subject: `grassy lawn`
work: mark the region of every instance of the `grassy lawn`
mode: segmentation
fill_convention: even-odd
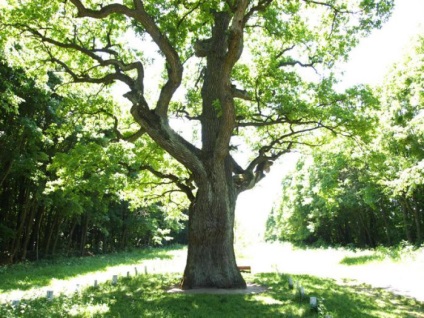
[[[79,291],[61,295],[56,290],[54,300],[47,300],[44,290],[42,296],[32,297],[13,305],[9,302],[0,306],[0,317],[126,317],[217,317],[221,318],[234,317],[330,317],[334,318],[403,317],[424,317],[424,304],[414,299],[395,295],[385,290],[347,280],[325,278],[300,274],[291,276],[295,284],[304,288],[305,294],[301,300],[297,287],[290,289],[288,285],[288,274],[262,273],[245,274],[246,281],[267,287],[265,292],[258,294],[231,294],[227,295],[175,294],[166,292],[171,288],[176,286],[181,278],[180,274],[144,274],[141,270],[137,276],[133,271],[130,278],[121,273],[117,284],[113,285],[109,274],[104,282],[95,287],[89,287]],[[185,249],[180,247],[165,249],[152,249],[101,256],[65,259],[34,264],[21,264],[8,267],[0,267],[0,293],[12,293],[17,290],[48,286],[52,279],[63,279],[71,281],[73,277],[83,274],[96,275],[111,267],[144,263],[154,259],[164,263],[172,263],[175,257],[180,261],[184,259],[176,257],[184,255]],[[334,258],[334,263],[354,271],[364,267],[369,262],[373,264],[380,261],[380,255],[368,254],[341,254]],[[303,256],[310,260],[310,251],[292,251],[291,260],[304,261]],[[310,309],[309,300],[311,296],[318,297],[318,310]],[[326,251],[313,251],[313,259],[317,261],[327,256]],[[91,280],[87,286],[93,285]]]
[[[296,288],[290,289],[287,283],[288,276],[270,273],[266,274],[247,275],[246,279],[269,288],[264,293],[252,295],[212,295],[190,294],[173,294],[167,293],[168,289],[178,283],[179,275],[139,275],[135,277],[121,278],[116,285],[107,282],[95,288],[91,287],[71,296],[59,296],[50,301],[44,298],[22,302],[15,307],[9,304],[0,308],[0,317],[164,317],[324,317],[328,315],[334,318],[339,317],[361,318],[374,317],[424,317],[424,305],[412,299],[394,295],[383,290],[373,289],[366,285],[354,286],[340,286],[330,279],[324,279],[308,276],[293,276],[293,280],[305,288],[305,297],[301,299]],[[316,311],[311,309],[309,303],[309,296],[316,296],[319,300],[319,307]]]
[[[0,294],[14,289],[27,290],[34,287],[40,287],[49,285],[53,279],[68,279],[82,274],[103,271],[110,267],[124,265],[136,264],[145,260],[154,259],[172,259],[172,252],[182,248],[173,246],[172,248],[151,248],[122,253],[111,254],[85,257],[76,257],[42,261],[34,263],[23,263],[10,266],[0,266]]]

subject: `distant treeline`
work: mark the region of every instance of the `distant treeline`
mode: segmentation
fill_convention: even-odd
[[[129,171],[123,148],[125,144],[117,142],[111,145],[114,121],[103,120],[104,126],[89,121],[96,116],[96,122],[102,122],[101,112],[78,113],[76,105],[90,102],[76,95],[72,98],[61,97],[47,87],[43,88],[19,69],[14,69],[0,61],[0,263],[9,263],[26,260],[33,260],[60,255],[83,255],[89,253],[106,253],[140,246],[160,244],[174,237],[181,243],[185,240],[183,229],[184,214],[180,213],[171,218],[161,203],[147,203],[142,207],[130,207],[122,189],[131,186],[126,176],[131,174],[131,180],[143,190],[138,171]],[[52,86],[57,79],[50,73],[48,84]]]
[[[320,142],[324,142],[323,146],[314,148],[310,156],[305,156],[298,162],[296,171],[283,180],[281,202],[269,217],[267,225],[267,240],[286,240],[302,244],[334,245],[335,244],[373,247],[379,245],[396,245],[403,241],[419,246],[424,242],[424,82],[424,37],[417,40],[415,49],[406,56],[404,61],[395,65],[383,84],[375,93],[379,101],[374,108],[364,108],[362,112],[367,112],[375,119],[366,124],[371,128],[369,135],[362,140],[351,136],[324,136]]]

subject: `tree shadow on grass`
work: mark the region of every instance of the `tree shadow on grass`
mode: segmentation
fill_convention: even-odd
[[[404,297],[397,297],[390,293],[379,289],[373,289],[368,286],[362,286],[360,291],[356,286],[340,286],[332,279],[324,279],[308,276],[294,276],[293,279],[305,288],[305,297],[301,300],[296,290],[289,289],[287,283],[287,276],[272,274],[261,274],[248,277],[257,283],[268,287],[266,292],[255,295],[206,295],[184,294],[168,294],[165,290],[175,282],[177,278],[160,276],[145,276],[129,280],[117,288],[107,287],[100,295],[99,303],[109,302],[109,311],[104,317],[213,317],[234,317],[316,317],[328,314],[334,318],[339,317],[362,318],[383,317],[421,317],[424,313],[424,304]],[[319,297],[320,305],[320,312],[311,310],[309,303],[309,296]],[[95,299],[100,293],[96,293],[85,299]]]
[[[254,295],[237,295],[171,294],[166,291],[178,282],[179,275],[141,275],[131,278],[122,278],[116,286],[109,283],[102,284],[97,288],[91,287],[70,298],[64,297],[59,297],[50,302],[44,299],[31,301],[25,308],[25,314],[20,317],[129,317],[202,317],[206,318],[249,317],[324,317],[327,313],[333,318],[363,318],[384,317],[388,318],[409,317],[424,317],[424,304],[413,299],[397,296],[380,289],[373,289],[367,285],[353,286],[338,285],[334,280],[301,275],[292,276],[293,280],[305,289],[305,296],[302,300],[295,289],[289,289],[287,282],[287,276],[274,274],[260,274],[254,276],[248,274],[247,279],[267,287],[267,291],[263,293]],[[309,302],[309,296],[319,297],[319,311],[310,310]],[[21,308],[11,309],[7,312],[0,312],[5,317],[12,317]]]
[[[322,316],[329,314],[332,318],[341,317],[359,317],[363,318],[374,317],[424,317],[424,303],[418,301],[412,298],[395,295],[383,289],[377,289],[365,284],[359,285],[339,285],[334,279],[326,279],[305,275],[292,275],[295,286],[297,284],[305,289],[305,297],[309,302],[309,297],[313,296],[318,298],[319,309]],[[288,286],[288,275],[264,274],[258,276],[257,283],[261,283],[270,286],[269,295],[276,299],[282,299],[287,298]],[[291,295],[298,294],[298,291],[294,288]],[[295,317],[310,317],[301,315]]]
[[[148,248],[150,249],[137,250],[130,252],[83,257],[61,258],[53,260],[45,260],[31,263],[27,262],[10,266],[0,266],[0,272],[1,276],[0,283],[0,292],[4,292],[17,289],[22,290],[28,290],[35,287],[40,287],[49,285],[53,279],[68,279],[80,275],[92,272],[104,270],[108,267],[115,266],[135,264],[147,260],[156,258],[161,260],[173,258],[172,253],[173,249],[167,248]]]
[[[173,317],[177,318],[184,317],[217,317],[221,318],[244,317],[314,317],[318,315],[311,311],[307,302],[297,303],[290,299],[285,302],[272,298],[267,292],[255,295],[237,294],[182,294],[168,293],[167,290],[178,282],[178,276],[143,275],[136,278],[126,279],[119,286],[103,285],[98,291],[91,287],[82,297],[82,301],[92,305],[107,304],[108,310],[97,317]]]

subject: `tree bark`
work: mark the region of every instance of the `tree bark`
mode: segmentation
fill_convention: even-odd
[[[234,250],[234,230],[235,208],[237,193],[232,184],[230,171],[232,166],[227,160],[225,164],[217,164],[211,160],[208,178],[199,184],[197,195],[189,210],[189,240],[187,261],[182,284],[182,289],[203,288],[245,288],[246,284],[237,267]]]

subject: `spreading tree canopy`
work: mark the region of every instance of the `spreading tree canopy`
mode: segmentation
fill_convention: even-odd
[[[139,126],[139,135],[146,134],[189,172],[178,174],[161,173],[160,167],[139,167],[172,181],[189,199],[189,245],[187,262],[182,284],[183,288],[210,287],[234,288],[246,286],[236,266],[233,244],[234,213],[237,196],[259,182],[277,158],[303,144],[308,144],[308,135],[322,128],[346,135],[353,135],[365,129],[366,124],[361,111],[369,97],[365,89],[357,88],[339,94],[332,89],[335,80],[331,70],[338,61],[345,59],[359,38],[380,25],[389,16],[393,0],[228,0],[224,1],[146,0],[67,0],[7,0],[0,17],[10,59],[26,64],[31,71],[52,70],[66,82],[109,87],[116,83],[123,84],[132,117]],[[243,163],[235,161],[235,155],[239,149],[250,149],[252,156]],[[175,124],[177,119],[183,122],[185,129],[194,132],[193,138],[184,137]]]

